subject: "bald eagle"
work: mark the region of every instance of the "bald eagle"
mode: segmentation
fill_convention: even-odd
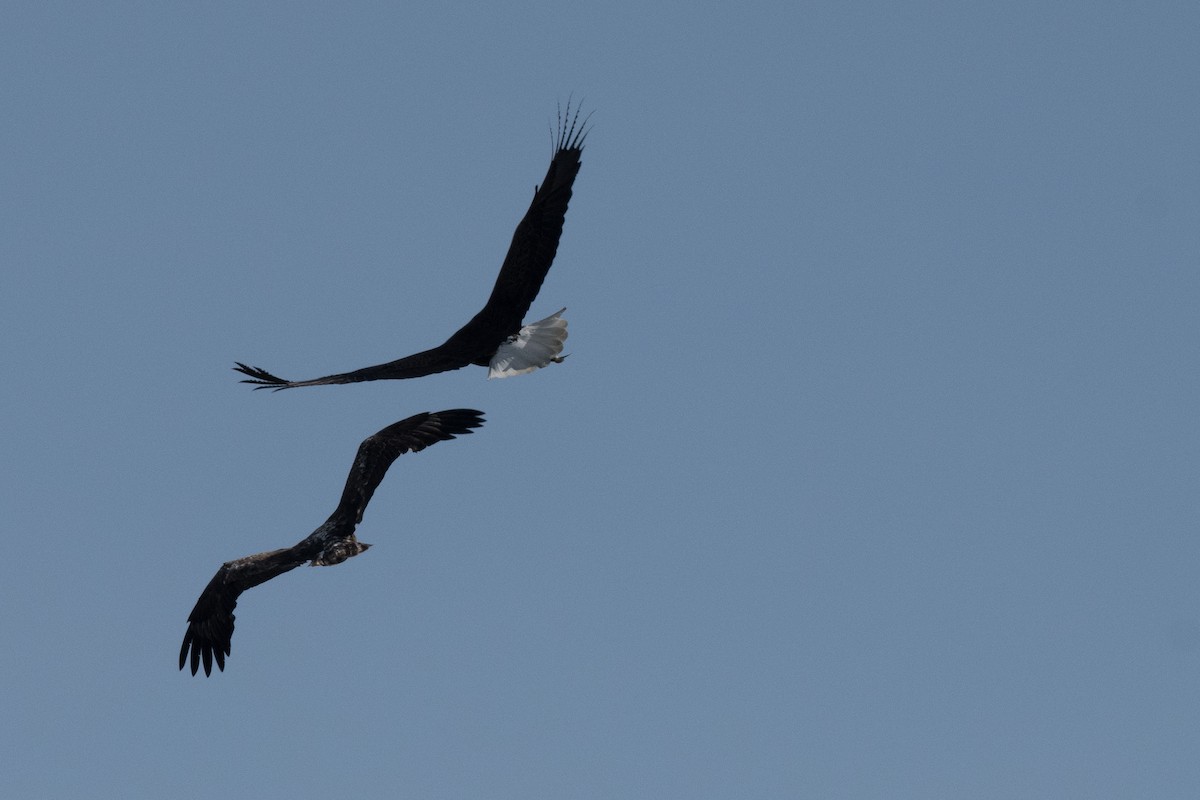
[[[556,254],[574,182],[580,168],[588,118],[581,120],[578,107],[572,112],[569,102],[564,112],[559,112],[557,142],[552,162],[525,215],[517,227],[489,299],[481,311],[441,345],[391,362],[309,380],[290,382],[260,368],[237,362],[235,370],[249,377],[241,381],[262,388],[282,389],[377,380],[414,378],[475,365],[489,367],[488,378],[520,375],[563,360],[560,354],[568,334],[562,310],[544,319],[522,326],[525,315],[537,295]]]
[[[384,428],[361,443],[347,478],[340,502],[331,516],[309,536],[294,546],[240,558],[223,564],[203,591],[190,614],[179,657],[179,668],[183,670],[190,657],[191,673],[195,675],[202,659],[205,674],[210,676],[214,657],[219,670],[223,670],[225,658],[230,652],[235,617],[233,611],[241,593],[308,562],[313,566],[335,565],[366,550],[370,545],[357,541],[355,530],[369,501],[392,463],[405,452],[418,452],[435,443],[452,439],[483,425],[482,412],[468,409],[455,409],[415,415]]]

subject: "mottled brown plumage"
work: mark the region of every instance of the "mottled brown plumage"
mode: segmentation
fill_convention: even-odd
[[[566,334],[566,321],[559,319],[552,323],[553,331],[539,334],[538,323],[524,329],[521,322],[537,295],[556,254],[574,182],[581,165],[581,155],[587,132],[587,117],[580,121],[578,108],[572,116],[569,102],[565,113],[560,114],[556,150],[548,170],[514,236],[490,296],[482,310],[441,345],[392,362],[309,380],[289,382],[262,369],[238,362],[235,370],[249,377],[241,382],[278,390],[290,388],[389,379],[415,378],[474,365],[493,367],[490,376],[519,375],[558,360]],[[507,343],[520,351],[514,360],[498,357],[498,350]],[[523,350],[530,338],[535,343]]]
[[[203,591],[190,615],[179,658],[180,670],[190,661],[192,675],[196,674],[202,660],[206,676],[210,675],[214,659],[220,671],[230,651],[235,617],[233,612],[241,593],[307,562],[316,567],[337,564],[366,550],[370,546],[357,540],[355,530],[371,497],[394,461],[404,453],[420,451],[433,444],[470,433],[483,424],[482,412],[466,409],[418,414],[384,428],[361,443],[348,475],[341,499],[334,513],[309,536],[294,546],[240,558],[223,564]]]

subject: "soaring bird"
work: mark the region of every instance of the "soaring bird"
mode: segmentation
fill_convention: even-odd
[[[563,360],[560,354],[568,334],[562,310],[542,320],[522,325],[525,315],[537,295],[556,254],[574,182],[580,168],[588,119],[579,120],[579,108],[572,112],[569,102],[564,112],[559,112],[556,150],[543,182],[535,191],[531,205],[518,225],[490,296],[482,310],[441,345],[391,362],[305,381],[287,381],[260,368],[237,362],[235,370],[249,377],[241,382],[278,390],[290,388],[389,379],[415,378],[472,365],[489,366],[488,378],[520,375]]]
[[[369,501],[392,463],[405,452],[418,452],[435,443],[455,438],[483,425],[482,412],[468,409],[454,409],[445,411],[420,413],[386,427],[362,442],[350,470],[340,502],[331,516],[309,536],[294,546],[240,558],[223,564],[203,591],[190,614],[179,657],[179,668],[183,669],[190,658],[191,672],[195,676],[202,658],[205,674],[210,676],[214,657],[219,670],[223,670],[225,658],[230,653],[235,617],[233,611],[241,593],[308,562],[313,566],[335,565],[366,550],[370,545],[357,540],[355,530]]]

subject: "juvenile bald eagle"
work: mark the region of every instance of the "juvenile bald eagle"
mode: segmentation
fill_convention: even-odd
[[[223,564],[203,591],[190,614],[179,657],[179,668],[183,669],[190,658],[191,672],[195,676],[202,658],[205,674],[210,676],[214,657],[219,670],[224,670],[224,659],[230,652],[235,617],[233,611],[241,593],[307,562],[314,566],[334,565],[365,551],[370,545],[358,541],[354,532],[370,499],[392,463],[404,453],[420,451],[433,444],[470,433],[483,424],[482,412],[466,409],[417,414],[387,427],[361,442],[350,470],[340,502],[331,516],[307,538],[292,547],[252,555]]]
[[[565,112],[559,114],[556,150],[542,184],[536,189],[531,205],[518,226],[490,296],[482,310],[441,345],[392,362],[304,381],[287,381],[260,368],[237,362],[235,370],[249,377],[241,381],[262,388],[280,389],[378,380],[415,378],[472,365],[489,366],[489,378],[520,375],[563,360],[560,354],[568,334],[563,309],[549,317],[523,326],[522,322],[546,276],[556,254],[574,182],[581,165],[581,155],[587,132],[587,117],[580,121],[578,107],[573,114],[569,102]]]

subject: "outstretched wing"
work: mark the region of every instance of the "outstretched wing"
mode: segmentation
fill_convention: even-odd
[[[248,376],[242,383],[253,384],[255,389],[272,389],[276,391],[289,388],[350,383],[386,379],[399,379],[421,377],[462,368],[474,363],[473,351],[457,346],[450,347],[448,342],[438,347],[408,356],[398,360],[357,370],[304,381],[290,381],[278,377],[260,368],[237,362],[234,370]]]
[[[483,309],[442,346],[454,349],[475,349],[485,361],[505,339],[519,331],[524,318],[541,287],[555,258],[575,180],[581,167],[581,156],[587,132],[587,119],[579,120],[579,109],[572,115],[569,104],[564,114],[559,115],[559,130],[555,154],[544,179],[535,192],[531,205],[517,227],[491,294]]]
[[[219,669],[223,671],[225,657],[230,654],[235,618],[233,611],[242,592],[295,568],[307,560],[295,552],[295,547],[261,553],[225,563],[217,572],[203,591],[188,618],[188,627],[182,643],[179,659],[179,668],[183,670],[190,654],[191,674],[196,675],[202,659],[206,676],[210,675],[214,658]]]
[[[407,452],[418,452],[437,442],[453,439],[458,435],[468,434],[485,423],[481,411],[467,409],[453,409],[443,411],[421,413],[390,425],[369,437],[361,443],[349,472],[340,502],[330,521],[339,520],[350,525],[350,530],[361,521],[365,508],[393,462]]]
[[[265,388],[281,389],[388,379],[415,378],[472,365],[485,365],[502,342],[519,331],[524,317],[540,289],[556,255],[575,179],[580,169],[588,118],[579,119],[580,109],[571,110],[570,103],[559,116],[556,150],[543,182],[535,191],[530,207],[518,225],[490,296],[482,310],[440,346],[391,362],[306,381],[287,381],[260,368],[237,362],[235,370],[247,376],[242,382]]]

